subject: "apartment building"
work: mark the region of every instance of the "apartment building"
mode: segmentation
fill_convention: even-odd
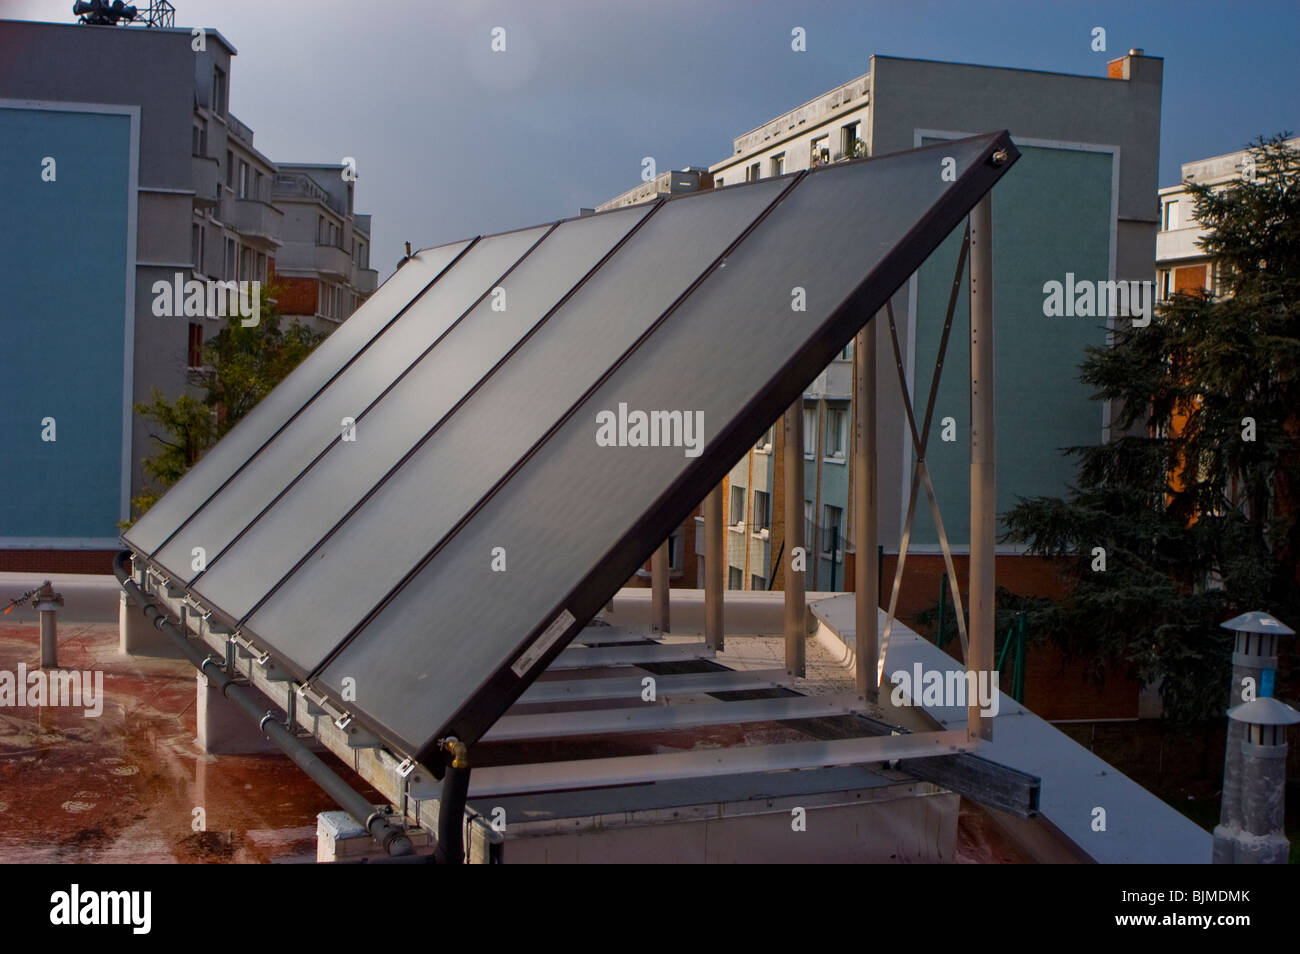
[[[129,518],[130,499],[147,485],[140,462],[155,451],[148,427],[132,409],[155,389],[172,398],[201,382],[201,344],[222,326],[210,315],[180,315],[158,306],[157,283],[270,279],[278,274],[312,286],[314,294],[283,303],[282,312],[328,329],[346,317],[377,283],[369,264],[369,217],[353,213],[352,182],[342,183],[339,167],[279,166],[254,146],[254,134],[230,109],[230,79],[235,47],[215,29],[89,25],[0,19],[0,164],[13,223],[0,239],[0,276],[7,291],[3,316],[10,341],[39,343],[40,360],[12,359],[0,379],[0,409],[9,438],[0,450],[0,568],[108,572],[120,521]],[[320,196],[301,201],[281,179],[301,175],[318,184]],[[336,230],[323,234],[316,225],[325,208]]]
[[[1151,197],[1156,190],[1163,61],[1135,49],[1086,76],[872,55],[867,72],[734,138],[728,157],[708,166],[716,189],[834,162],[874,156],[1003,128],[1010,130],[1023,158],[993,193],[997,394],[998,510],[1005,513],[1019,497],[1063,494],[1075,474],[1064,447],[1104,441],[1110,432],[1109,409],[1094,401],[1077,374],[1087,346],[1104,346],[1113,315],[1093,320],[1046,317],[1043,284],[1071,275],[1092,280],[1149,280],[1159,224]],[[852,424],[852,347],[848,347],[804,393],[805,537],[809,554],[809,590],[840,590],[850,581],[857,542],[849,538],[852,476],[847,450]],[[729,587],[742,589],[781,587],[783,442],[779,424],[732,469],[725,482]],[[960,296],[936,404],[927,460],[949,540],[958,557],[969,550],[968,302]],[[874,322],[877,344],[879,515],[885,574],[892,574],[912,480],[913,458],[888,325],[882,318]],[[961,238],[955,231],[892,300],[905,374],[920,415],[924,411]],[[908,567],[929,584],[910,587],[901,606],[907,612],[936,602],[941,565],[939,537],[922,494],[912,531]],[[1027,566],[1015,547],[999,548],[999,582],[1014,588],[1018,578],[1039,579],[1042,568]],[[834,222],[808,241],[834,244]]]
[[[352,313],[377,286],[377,271],[370,268],[370,216],[353,212],[355,180],[348,167],[337,164],[280,163],[273,184],[274,202],[284,213],[283,246],[275,260],[275,278],[280,289],[278,302],[282,315],[322,331],[328,331]]]
[[[1228,184],[1250,174],[1248,150],[1241,150],[1228,154],[1182,163],[1180,184],[1159,189],[1160,228],[1156,243],[1156,286],[1160,299],[1168,298],[1176,292],[1206,289],[1218,293],[1218,279],[1208,255],[1197,244],[1207,231],[1195,217],[1195,198],[1186,187],[1188,181],[1203,185],[1219,186]],[[1287,141],[1292,148],[1300,148],[1300,136]]]

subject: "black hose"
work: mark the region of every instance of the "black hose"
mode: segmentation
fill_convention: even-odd
[[[113,563],[114,572],[122,587],[160,631],[169,635],[188,660],[214,684],[228,700],[234,703],[258,724],[260,730],[377,840],[381,843],[389,855],[400,856],[415,855],[414,847],[402,828],[396,827],[375,811],[369,801],[332,770],[296,736],[275,719],[272,713],[265,709],[260,698],[221,669],[216,660],[192,641],[140,590],[124,564],[133,554],[125,550],[115,556]]]
[[[464,816],[470,777],[469,765],[459,766],[454,759],[448,766],[442,782],[438,814],[438,831],[435,855],[439,864],[462,864],[464,860],[464,846],[463,842]]]

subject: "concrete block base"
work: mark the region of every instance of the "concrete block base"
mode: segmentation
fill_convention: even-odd
[[[1229,829],[1219,824],[1214,831],[1213,864],[1288,864],[1290,844],[1287,838],[1281,834],[1258,836],[1236,829]]]
[[[317,844],[317,863],[345,862],[366,860],[387,856],[381,844],[374,840],[359,822],[343,810],[318,813]],[[419,855],[428,855],[434,851],[432,841],[425,830],[417,828],[407,828],[407,834]]]
[[[180,652],[169,637],[158,629],[145,617],[141,607],[128,598],[124,591],[119,594],[119,651],[124,654],[137,655],[166,658],[184,658]]]
[[[280,749],[264,735],[248,716],[238,709],[213,686],[203,672],[197,672],[196,677],[197,699],[197,744],[205,753],[213,755],[278,753]]]

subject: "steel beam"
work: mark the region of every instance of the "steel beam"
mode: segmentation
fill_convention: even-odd
[[[805,657],[807,632],[806,626],[805,571],[793,569],[797,550],[804,555],[805,566],[808,559],[804,537],[804,507],[803,402],[801,395],[784,413],[784,506],[785,544],[783,556],[785,660],[788,671],[794,676],[803,677],[806,673]],[[770,572],[777,572],[774,566]]]
[[[970,312],[971,324],[970,371],[970,473],[969,652],[966,662],[968,672],[993,673],[994,661],[996,503],[994,411],[993,281],[991,195],[985,194],[970,214]],[[968,728],[971,738],[992,739],[993,718],[981,712],[980,700],[971,698],[968,710]]]
[[[761,690],[785,687],[790,680],[784,670],[756,670],[742,671],[720,670],[705,672],[654,676],[656,696],[661,700],[668,695]],[[605,678],[537,681],[517,700],[517,704],[531,704],[597,700],[641,698],[645,688],[642,675]]]
[[[869,323],[856,335],[854,353],[854,428],[852,454],[854,510],[852,523],[855,549],[855,670],[857,691],[871,701],[878,699],[877,662],[879,653],[877,608],[879,604],[876,419],[876,323]]]
[[[549,670],[559,670],[614,666],[633,666],[642,664],[712,658],[714,653],[698,641],[680,643],[605,647],[596,648],[572,647],[563,650],[549,666]]]
[[[669,541],[665,540],[655,551],[651,559],[652,595],[651,629],[656,632],[670,632],[669,580],[670,572]]]
[[[972,746],[963,730],[767,745],[701,749],[672,753],[501,766],[475,767],[470,784],[470,799],[523,792],[560,791],[570,789],[657,782],[667,780],[857,764],[867,764],[958,753]]]
[[[791,696],[730,702],[719,701],[674,705],[646,705],[634,708],[579,710],[569,712],[502,716],[482,738],[487,742],[509,742],[583,736],[677,730],[705,726],[741,724],[843,716],[862,711],[865,702],[858,696]]]
[[[720,483],[712,489],[704,501],[703,514],[705,534],[704,545],[705,631],[706,645],[720,652],[724,647],[724,591],[725,537],[723,525],[723,491]]]

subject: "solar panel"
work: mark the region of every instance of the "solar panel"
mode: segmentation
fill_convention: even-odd
[[[291,374],[256,405],[202,460],[202,466],[193,467],[122,536],[137,553],[151,554],[231,476],[235,473],[330,380],[403,313],[403,309],[464,252],[472,242],[463,241],[421,251],[390,277],[340,328],[317,347]]]
[[[206,557],[219,555],[238,532],[247,526],[311,461],[345,433],[344,420],[355,421],[392,382],[408,370],[416,359],[440,341],[457,320],[548,232],[546,226],[482,239],[445,275],[408,308],[404,314],[336,376],[297,415],[292,426],[282,430],[215,494],[154,556],[154,561],[180,579],[191,580],[198,574],[191,569],[193,548],[201,547]]]
[[[501,292],[487,295],[369,409],[359,416],[347,441],[336,425],[327,451],[288,488],[278,485],[282,495],[228,550],[220,554],[194,588],[197,595],[232,620],[241,620],[267,591],[267,585],[281,579],[391,471],[436,429],[461,400],[599,263],[650,211],[648,206],[564,222],[495,286]]]
[[[1018,155],[1005,132],[668,200],[620,230],[610,224],[601,240],[577,241],[584,219],[561,224],[501,285],[520,315],[494,312],[485,298],[359,421],[355,448],[331,435],[323,456],[317,438],[285,441],[263,473],[272,488],[240,490],[228,513],[252,527],[197,582],[195,592],[300,678],[308,678],[396,749],[438,766],[436,740],[450,733],[475,742],[578,631],[995,183]],[[372,391],[398,365],[373,361]],[[566,283],[587,274],[556,308]],[[316,420],[303,410],[288,430]]]
[[[786,180],[710,196],[708,201],[672,201],[653,214],[616,254],[488,379],[395,474],[391,475],[246,621],[245,631],[277,649],[294,672],[310,673],[460,520],[470,513],[487,489],[502,478],[549,428],[655,321],[790,182]],[[359,564],[369,568],[365,574],[352,572]],[[346,588],[330,581],[347,578]]]

